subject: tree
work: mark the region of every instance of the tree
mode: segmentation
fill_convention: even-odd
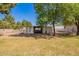
[[[6,17],[2,20],[8,22],[12,24],[16,23],[15,22],[14,17],[12,15],[8,14],[9,15],[5,16]]]
[[[20,29],[22,26],[22,22],[17,22],[16,25],[16,29]]]
[[[10,14],[10,10],[17,5],[15,4],[17,3],[1,3],[0,6],[0,13],[4,14],[5,15],[5,19],[3,19],[2,23],[3,25],[1,26],[4,26],[0,28],[12,28],[13,22],[14,24],[14,19],[13,18]]]
[[[37,24],[41,26],[46,28],[47,27],[48,17],[47,8],[46,4],[42,4],[38,3],[40,4],[35,4],[35,7],[38,18],[37,16],[38,21],[37,19]],[[45,33],[47,33],[47,30],[45,28]]]
[[[32,26],[31,22],[30,22],[26,20],[21,20],[23,21],[17,22],[15,26],[16,26],[16,28],[20,29],[22,27],[31,27]]]
[[[47,21],[47,19],[45,18],[39,18],[37,21],[37,25],[39,25],[43,27]]]
[[[55,36],[55,24],[58,19],[59,15],[60,15],[59,12],[59,4],[57,3],[53,4],[53,3],[48,6],[50,7],[48,11],[49,13],[48,12],[49,17],[49,21],[51,21],[51,23],[53,26],[53,36]]]
[[[38,23],[41,25],[43,25],[44,23],[45,27],[49,24],[51,23],[53,26],[53,36],[55,36],[55,23],[57,19],[58,15],[58,10],[59,6],[58,8],[59,5],[57,3],[53,4],[54,3],[50,4],[52,3],[48,3],[44,4],[35,4],[36,13],[38,14]]]
[[[3,28],[3,20],[0,20],[0,29]]]
[[[27,21],[28,20],[23,20],[22,22],[22,26],[26,27],[31,26],[32,26],[31,22]]]
[[[60,10],[63,17],[65,23],[64,23],[65,25],[67,22],[67,26],[69,24],[73,25],[71,24],[75,24],[77,28],[77,35],[79,35],[79,4],[77,3],[71,3],[69,4],[61,4],[60,6]]]
[[[37,24],[42,25],[43,26],[47,24],[48,19],[48,15],[46,10],[47,10],[47,6],[45,9],[45,5],[43,4],[42,4],[38,3],[40,4],[35,4],[35,7],[38,18],[37,16],[38,21],[37,19]],[[43,18],[45,20],[42,21]],[[43,25],[42,23],[43,22]]]
[[[55,3],[49,3],[51,4],[47,3],[45,4],[35,4],[36,13],[39,15],[37,15],[38,17],[38,23],[42,24],[46,24],[46,25],[50,23],[50,21],[53,25],[54,30],[54,34],[52,35],[55,35],[55,23],[57,20],[62,21],[61,19],[63,19],[63,22],[64,26],[72,25],[75,24],[77,28],[77,35],[79,35],[79,4],[77,3],[65,3],[67,4],[63,3],[59,3],[61,4]],[[44,21],[45,18],[47,21]],[[60,18],[60,19],[59,20],[59,18]]]
[[[8,27],[13,28],[15,24],[15,21],[13,16],[9,14],[8,15],[7,14],[3,20],[4,21],[8,24],[10,24],[6,26],[10,26]]]
[[[16,6],[16,3],[1,3],[0,6],[0,13],[5,14],[9,14],[9,12],[11,9],[12,8]]]
[[[75,19],[75,23],[77,27],[77,35],[79,35],[79,4],[77,3],[76,2],[73,6],[74,14]]]

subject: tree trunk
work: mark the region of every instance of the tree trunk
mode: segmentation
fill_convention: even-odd
[[[47,23],[45,23],[45,34],[47,34]]]
[[[55,36],[55,21],[53,21],[53,36]]]
[[[79,23],[75,26],[77,26],[77,35],[79,35]]]
[[[76,35],[79,35],[79,21],[76,22],[77,31]]]

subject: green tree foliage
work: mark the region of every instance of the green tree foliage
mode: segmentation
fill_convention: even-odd
[[[58,9],[62,12],[59,14],[61,14],[63,18],[65,23],[63,24],[65,25],[69,25],[67,24],[73,25],[71,24],[76,24],[77,28],[77,35],[79,35],[79,4],[77,3],[68,3],[70,4],[66,3],[68,4],[62,3],[64,4],[60,4],[60,8]]]
[[[22,23],[21,22],[17,22],[15,26],[15,29],[20,29],[22,27]]]
[[[22,26],[25,27],[32,26],[32,25],[29,21],[25,20],[22,21]]]
[[[22,20],[21,22],[17,22],[15,25],[15,29],[20,29],[22,27],[28,27],[32,26],[31,22],[30,22],[26,20]]]
[[[3,24],[1,28],[12,28],[12,26],[14,22],[14,20],[12,16],[10,15],[9,15],[11,8],[15,7],[16,5],[16,3],[1,3],[0,6],[0,13],[4,14],[5,16],[5,17],[2,22],[2,24]]]
[[[48,16],[47,18],[47,14],[48,15],[46,11],[47,6],[45,9],[44,6],[46,5],[42,4],[35,4],[35,7],[38,18],[37,22],[40,26],[42,23],[41,22],[45,23],[42,25],[44,26],[46,24]],[[41,19],[44,19],[42,22]]]
[[[15,22],[14,17],[10,15],[6,15],[4,19],[2,20],[5,21],[5,26],[6,24],[8,28],[13,28],[15,24]]]
[[[0,20],[0,29],[3,28],[3,20]]]
[[[1,3],[0,6],[0,13],[5,14],[9,14],[9,12],[11,9],[12,8],[16,6],[16,3]]]
[[[41,24],[45,24],[43,23],[47,24],[51,22],[53,24],[54,32],[54,36],[55,34],[55,22],[57,21],[61,21],[62,18],[63,20],[64,27],[65,26],[76,24],[77,28],[77,35],[79,35],[79,4],[77,3],[47,3],[45,4],[35,4],[35,8],[38,15],[38,23]],[[44,18],[48,19],[47,20],[47,22],[44,21]],[[60,18],[60,19],[59,20],[59,18]]]
[[[14,17],[11,15],[6,15],[4,19],[2,20],[8,22],[12,24],[16,23],[15,22]]]
[[[68,17],[64,19],[63,24],[65,26],[74,25],[75,23],[75,18],[72,16],[68,16]]]
[[[11,25],[9,23],[2,20],[0,20],[0,29],[6,29],[4,28],[8,29],[6,28],[11,28]]]
[[[37,25],[44,26],[47,21],[47,19],[45,18],[39,18],[39,20],[37,20]]]
[[[74,13],[73,11],[75,19],[75,21],[77,28],[77,35],[79,35],[79,4],[77,3],[76,2],[73,6]]]
[[[29,22],[25,20],[24,20],[21,22],[15,22],[15,20],[13,16],[11,15],[10,14],[10,10],[17,5],[15,4],[17,3],[1,3],[0,6],[0,13],[4,14],[5,16],[6,17],[2,20],[0,20],[0,28],[5,28],[3,29],[7,28],[11,28],[16,29],[20,28],[24,26],[24,27],[28,26],[32,26],[33,25]]]
[[[35,4],[36,14],[37,12],[38,18],[37,23],[41,25],[45,25],[45,27],[49,24],[51,23],[53,26],[54,32],[53,30],[54,34],[53,34],[55,37],[55,22],[58,16],[58,13],[59,9],[58,11],[59,6],[58,8],[59,4],[55,3],[55,4],[48,3],[44,4],[45,3],[41,4]]]

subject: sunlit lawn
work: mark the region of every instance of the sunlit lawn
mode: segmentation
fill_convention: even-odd
[[[25,56],[33,56],[31,55],[38,56],[50,56],[53,55],[51,56],[57,55],[61,55],[59,56],[64,55],[79,55],[79,37],[78,36],[70,37],[53,37],[49,39],[50,38],[44,39],[46,38],[40,38],[36,39],[33,37],[12,37],[4,36],[0,36],[0,55],[4,55],[5,57],[5,55],[18,56],[20,55]]]

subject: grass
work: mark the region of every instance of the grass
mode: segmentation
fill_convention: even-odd
[[[4,36],[0,36],[0,55],[3,56],[65,56],[63,55],[68,56],[79,56],[79,37],[78,36],[70,37],[54,37],[50,38],[50,41],[48,37],[47,39],[45,38],[40,38],[36,39],[33,37],[21,37],[17,36],[19,37]]]

